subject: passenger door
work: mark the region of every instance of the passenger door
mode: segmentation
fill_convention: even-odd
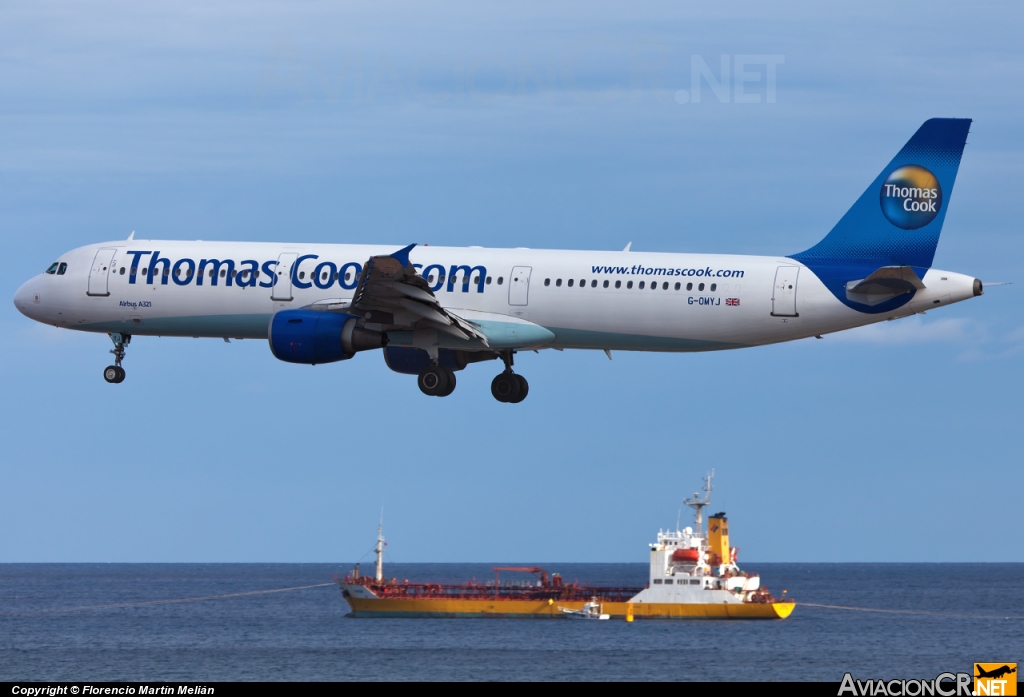
[[[111,262],[116,252],[115,248],[101,248],[96,254],[89,274],[88,283],[87,295],[102,297],[109,296],[108,282],[110,271]]]
[[[529,285],[532,267],[524,266],[517,266],[512,269],[509,286],[509,305],[514,306],[524,306],[528,305],[528,297]]]
[[[298,255],[297,253],[283,253],[279,255],[278,262],[276,269],[277,277],[273,286],[271,299],[278,301],[289,301],[293,299],[292,292],[292,279],[293,267]]]
[[[796,308],[796,297],[799,266],[781,266],[777,268],[772,299],[772,316],[780,316],[785,317],[798,316]]]

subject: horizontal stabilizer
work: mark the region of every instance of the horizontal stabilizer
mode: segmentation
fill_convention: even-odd
[[[878,269],[867,277],[860,280],[851,281],[846,284],[846,293],[849,300],[868,305],[875,305],[898,296],[924,289],[925,286],[915,271],[910,266],[886,266]]]

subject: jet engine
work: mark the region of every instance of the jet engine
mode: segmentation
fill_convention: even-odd
[[[287,310],[276,313],[270,322],[269,343],[273,355],[281,361],[312,365],[350,359],[356,352],[385,347],[387,343],[386,333],[366,329],[357,326],[357,318],[347,314],[305,310]]]

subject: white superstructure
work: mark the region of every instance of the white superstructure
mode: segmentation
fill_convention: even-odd
[[[761,587],[759,575],[742,572],[736,564],[736,549],[728,546],[727,518],[723,512],[710,517],[707,524],[712,538],[704,529],[702,509],[709,504],[713,471],[705,477],[705,495],[702,500],[697,494],[684,502],[696,510],[694,527],[658,532],[657,542],[650,544],[650,562],[648,587],[633,598],[634,603],[741,603],[752,600]]]

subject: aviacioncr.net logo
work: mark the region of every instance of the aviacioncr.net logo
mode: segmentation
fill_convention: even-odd
[[[903,229],[911,230],[920,228],[931,222],[942,208],[942,193],[940,185],[934,174],[926,168],[916,165],[907,165],[898,168],[889,174],[881,186],[880,201],[882,212],[891,223]]]

